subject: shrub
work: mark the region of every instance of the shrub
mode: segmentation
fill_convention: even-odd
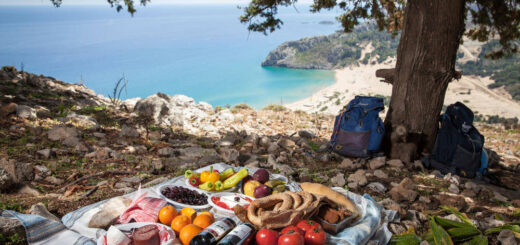
[[[268,105],[262,109],[264,110],[268,110],[278,112],[287,111],[288,109],[282,105],[272,104],[270,104]]]

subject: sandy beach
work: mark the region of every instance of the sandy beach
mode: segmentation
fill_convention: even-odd
[[[351,66],[335,70],[336,82],[329,86],[318,91],[311,96],[285,106],[293,110],[300,110],[308,112],[320,112],[332,114],[336,114],[352,99],[357,95],[375,95],[390,96],[392,88],[389,84],[381,82],[375,75],[375,70],[383,68],[390,68],[395,66],[395,60],[388,60],[381,64],[367,65]],[[470,107],[476,114],[491,115],[499,115],[503,117],[516,117],[520,118],[520,103],[513,100],[509,94],[502,88],[490,90],[487,86],[494,81],[487,77],[463,76],[459,81],[455,80],[449,85],[444,104],[448,105],[457,101],[461,101]]]

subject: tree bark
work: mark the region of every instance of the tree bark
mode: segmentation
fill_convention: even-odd
[[[420,153],[431,152],[437,135],[439,115],[442,109],[448,83],[455,78],[460,78],[460,73],[455,71],[456,55],[465,28],[464,21],[465,0],[411,0],[407,1],[402,32],[397,52],[397,60],[392,82],[393,86],[390,104],[385,121],[386,136],[384,141],[384,145],[387,156],[408,162],[420,157]]]

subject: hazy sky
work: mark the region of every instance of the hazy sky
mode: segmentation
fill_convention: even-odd
[[[250,0],[152,0],[151,3],[154,4],[231,4],[229,3],[244,4],[250,2]],[[49,0],[0,0],[0,5],[49,5],[51,4]],[[107,4],[107,0],[63,0],[63,5],[92,5]],[[306,4],[312,2],[312,0],[300,0],[297,2]],[[138,2],[140,0],[134,0]]]

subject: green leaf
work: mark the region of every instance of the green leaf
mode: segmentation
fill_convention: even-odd
[[[389,244],[394,245],[416,245],[420,244],[421,240],[419,236],[418,236],[414,233],[403,233],[405,234],[394,235],[391,239]]]
[[[519,233],[520,235],[520,225],[513,223],[509,223],[501,226],[490,228],[485,231],[485,235],[491,235],[489,234],[499,233],[503,230],[510,230],[516,233]]]
[[[437,245],[452,245],[454,244],[449,235],[442,227],[437,225],[434,218],[432,216],[430,223],[430,225],[432,232],[434,240],[434,244]]]
[[[488,239],[487,237],[482,235],[478,235],[478,236],[473,237],[473,239],[464,243],[463,245],[488,245]]]
[[[471,227],[468,227],[464,228],[452,228],[447,230],[448,235],[449,234],[453,241],[457,242],[461,242],[465,241],[470,240],[474,237],[483,234],[476,228]]]
[[[456,208],[447,206],[441,206],[441,208],[445,210],[450,212],[450,213],[454,214],[459,218],[465,223],[473,226],[474,228],[475,226],[471,220],[464,214],[458,211]]]
[[[434,216],[436,223],[441,226],[445,229],[456,228],[475,228],[475,226],[460,222],[442,218],[437,216]]]

